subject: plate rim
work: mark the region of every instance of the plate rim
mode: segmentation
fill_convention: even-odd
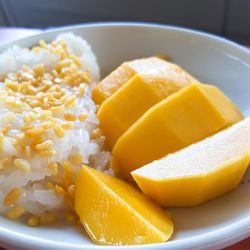
[[[211,247],[218,247],[215,249],[222,247],[226,247],[239,241],[238,239],[242,240],[250,235],[250,217],[248,217],[248,220],[244,219],[229,225],[213,231],[208,233],[203,234],[176,241],[170,241],[161,243],[142,245],[116,246],[111,246],[94,245],[96,244],[86,246],[85,249],[97,250],[115,248],[115,249],[128,250],[138,249],[143,250],[163,250],[167,247],[169,250],[180,249],[211,249]],[[75,244],[64,242],[59,242],[40,238],[17,232],[10,230],[0,226],[0,238],[6,239],[9,237],[9,241],[3,240],[7,245],[10,240],[13,243],[9,246],[20,246],[24,247],[28,249],[63,249],[82,250],[84,245]],[[201,243],[205,248],[201,247]],[[230,241],[226,240],[230,238]],[[181,247],[185,246],[185,248]]]

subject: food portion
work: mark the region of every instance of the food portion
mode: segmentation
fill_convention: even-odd
[[[151,108],[139,119],[119,138],[112,151],[112,166],[115,171],[126,179],[131,181],[131,176],[130,172],[150,162],[180,149],[217,132],[231,125],[236,122],[241,120],[243,116],[233,103],[217,88],[211,85],[199,84],[191,84],[174,94],[168,97]]]
[[[250,161],[250,118],[246,118],[233,126],[206,139],[167,156],[161,159],[148,164],[132,172],[133,177],[142,191],[158,203],[164,206],[185,206],[196,205],[209,200],[232,190],[239,184],[243,176]]]
[[[125,62],[112,72],[99,83],[93,90],[93,100],[98,104],[102,104],[105,100],[111,96],[124,84],[132,77],[136,74],[146,72],[150,70],[159,68],[168,64],[166,61],[161,59],[157,57],[151,57],[147,58],[144,58],[131,61]]]
[[[102,150],[104,138],[98,126],[98,120],[96,116],[96,107],[91,97],[91,92],[95,82],[99,80],[99,69],[94,55],[86,41],[71,34],[62,34],[49,44],[43,41],[37,46],[30,49],[22,49],[16,45],[0,55],[0,138],[0,213],[11,219],[18,219],[27,220],[28,225],[33,226],[53,221],[57,218],[76,218],[73,208],[74,198],[74,187],[76,175],[81,168],[82,163],[89,164],[93,167],[105,170],[109,157],[109,153]]]
[[[41,41],[37,46],[30,48],[22,48],[15,46],[0,54],[0,214],[12,220],[17,219],[33,227],[53,223],[57,220],[73,223],[80,222],[88,235],[95,243],[105,245],[133,245],[164,242],[172,237],[174,227],[170,215],[159,206],[188,206],[202,203],[232,190],[239,184],[250,160],[250,117],[243,120],[243,116],[236,106],[217,88],[211,85],[202,84],[188,73],[178,66],[156,57],[143,58],[124,63],[100,81],[99,68],[94,54],[86,41],[72,34],[62,34],[51,42]],[[143,193],[136,187],[119,178],[138,184]]]
[[[148,199],[135,188],[123,181],[105,174],[92,168],[84,166],[81,170],[76,181],[75,200],[75,208],[85,229],[90,236],[92,240],[98,244],[119,245],[143,244],[152,243],[163,242],[169,239],[173,232],[173,224],[168,213]]]
[[[110,150],[112,148],[119,137],[151,107],[168,96],[176,92],[189,84],[197,82],[197,80],[175,64],[169,63],[166,62],[166,66],[151,70],[147,72],[137,74],[134,76],[121,87],[111,96],[107,100],[103,102],[97,114],[100,122],[100,126],[105,136],[105,144]]]

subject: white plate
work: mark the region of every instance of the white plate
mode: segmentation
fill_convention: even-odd
[[[147,24],[115,23],[106,23],[71,27],[43,33],[1,46],[0,51],[14,44],[25,46],[30,46],[42,39],[49,41],[62,32],[73,32],[84,37],[92,46],[96,54],[104,75],[126,60],[160,54],[170,55],[176,63],[182,66],[199,79],[207,83],[211,83],[220,87],[240,108],[245,115],[250,115],[250,54],[248,50],[234,43],[211,35],[190,30],[173,27]],[[250,236],[250,183],[240,184],[239,188],[231,193],[198,207],[181,209],[171,209],[175,225],[175,234],[171,241],[162,244],[121,247],[111,247],[115,249],[139,249],[146,250],[173,249],[177,250],[184,249],[220,249]],[[94,245],[78,228],[72,228],[59,225],[52,228],[32,228],[12,222],[0,217],[0,245],[13,249],[21,248],[26,249],[61,249],[66,250],[85,249],[103,249],[108,247]]]

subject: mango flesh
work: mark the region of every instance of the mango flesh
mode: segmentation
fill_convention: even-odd
[[[115,245],[121,245],[142,244],[163,242],[169,239],[173,231],[173,224],[168,213],[147,198],[135,188],[124,182],[114,177],[109,176],[90,167],[84,166],[81,170],[76,181],[75,202],[75,209],[82,223],[88,234],[94,242],[98,244]]]
[[[198,81],[176,65],[169,63],[168,65],[145,73],[137,74],[115,92],[113,95],[103,102],[97,114],[100,122],[100,126],[104,132],[106,140],[105,141],[107,148],[112,149],[112,148],[119,137],[141,116],[151,107],[168,96],[191,83]]]
[[[126,179],[131,180],[130,172],[144,165],[191,144],[217,132],[240,120],[244,117],[231,101],[217,88],[211,85],[199,84],[191,84],[168,97],[151,108],[128,129],[117,141],[112,151],[112,166],[115,171]]]
[[[237,187],[241,180],[245,172],[250,161],[250,118],[246,118],[233,126],[206,139],[167,156],[159,160],[149,164],[132,172],[133,177],[143,192],[163,206],[188,206],[197,205],[230,191]]]
[[[106,77],[93,89],[92,94],[95,103],[100,104],[113,94],[125,83],[133,76],[138,73],[146,72],[153,69],[159,68],[163,66],[168,65],[168,62],[157,57],[151,57],[147,58],[137,59],[136,60],[125,62]]]

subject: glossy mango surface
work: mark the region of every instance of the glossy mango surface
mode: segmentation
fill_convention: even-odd
[[[171,237],[173,230],[173,224],[168,213],[146,197],[132,186],[114,177],[109,176],[90,167],[84,166],[81,170],[76,181],[75,200],[75,209],[86,231],[93,241],[98,244],[111,245],[121,245],[142,244],[162,242],[166,241]]]
[[[129,128],[117,141],[112,151],[112,166],[115,171],[126,179],[131,180],[130,172],[144,165],[160,158],[207,137],[241,120],[243,116],[234,104],[215,86],[202,84],[191,84],[168,97],[152,107]]]
[[[191,83],[197,82],[197,80],[186,72],[176,65],[169,63],[166,66],[155,69],[145,73],[137,74],[130,79],[111,96],[107,100],[103,102],[97,114],[100,122],[100,126],[103,131],[106,138],[105,142],[108,148],[111,149],[119,137],[139,118],[151,107],[168,96],[176,92]]]
[[[92,94],[95,103],[100,104],[113,94],[124,84],[132,77],[136,74],[139,73],[146,72],[150,70],[158,68],[169,64],[168,62],[157,57],[149,57],[147,58],[138,59],[131,61],[125,62],[118,67],[118,68],[113,71],[98,84],[94,88]]]
[[[148,164],[132,172],[133,177],[143,192],[160,204],[166,206],[190,206],[197,205],[228,192],[234,189],[240,182],[250,162],[250,118],[246,118],[231,127],[195,144],[189,146],[173,154],[171,154],[159,160]]]

